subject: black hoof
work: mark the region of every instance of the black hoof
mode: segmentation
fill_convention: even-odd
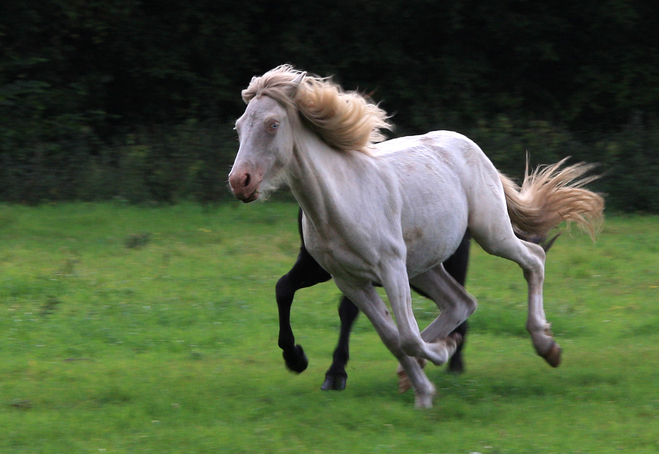
[[[326,374],[326,378],[324,382],[321,387],[321,390],[325,391],[329,391],[333,390],[337,391],[341,391],[345,389],[347,380],[347,376],[327,375]]]
[[[449,364],[447,370],[448,373],[458,375],[462,374],[464,371],[464,366],[463,362],[461,358],[456,358],[454,355],[449,362]]]
[[[299,345],[295,345],[294,351],[284,351],[283,356],[287,368],[293,372],[300,373],[306,370],[308,366],[308,360],[304,352],[303,348]]]

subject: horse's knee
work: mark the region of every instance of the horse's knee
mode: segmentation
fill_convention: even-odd
[[[522,243],[526,248],[530,256],[527,260],[528,260],[528,266],[531,270],[540,272],[544,272],[544,267],[546,260],[546,253],[544,249],[540,246],[534,243],[522,241]]]
[[[420,357],[423,351],[422,344],[422,340],[410,334],[407,335],[399,334],[399,341],[398,345],[402,351],[406,356],[415,357]]]
[[[400,348],[404,354],[404,355],[408,356],[412,356],[414,357],[419,356],[419,349],[417,345],[412,343],[401,343]]]
[[[294,297],[295,291],[296,290],[291,282],[290,274],[285,274],[278,280],[275,286],[275,293],[278,304],[282,304],[285,303],[290,305]]]

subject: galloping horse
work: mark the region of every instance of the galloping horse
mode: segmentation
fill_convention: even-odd
[[[456,250],[466,229],[486,252],[517,262],[528,284],[528,316],[526,325],[537,353],[553,366],[560,364],[561,350],[552,338],[543,307],[543,292],[545,252],[539,245],[516,238],[515,230],[542,237],[563,221],[574,221],[594,236],[602,220],[603,198],[582,187],[597,177],[585,175],[593,166],[581,163],[565,167],[565,160],[526,174],[521,188],[498,171],[475,142],[455,132],[443,131],[385,141],[380,131],[391,127],[385,112],[356,93],[346,92],[327,79],[310,76],[285,64],[253,79],[242,95],[248,107],[236,123],[240,146],[228,179],[235,197],[249,203],[287,183],[304,212],[303,229],[307,250],[332,277],[339,289],[365,313],[388,348],[398,360],[414,386],[416,407],[431,407],[435,389],[422,370],[417,358],[427,359],[437,365],[443,364],[456,350],[459,339],[448,334],[472,314],[478,303],[445,270],[441,264]],[[410,283],[434,299],[442,313],[421,333],[412,313]],[[396,323],[372,283],[381,282],[389,300]]]

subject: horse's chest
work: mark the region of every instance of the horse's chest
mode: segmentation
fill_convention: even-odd
[[[379,251],[374,250],[373,243],[357,241],[350,237],[346,238],[326,227],[321,234],[312,226],[305,223],[304,228],[305,247],[318,263],[328,272],[334,276],[339,276],[343,278],[352,278],[372,280],[377,280],[375,269],[379,261]]]

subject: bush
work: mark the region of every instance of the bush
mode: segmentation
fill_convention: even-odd
[[[76,139],[65,134],[51,141],[43,134],[33,132],[30,139],[3,149],[0,155],[2,167],[0,178],[0,200],[31,204],[49,201],[72,200],[97,201],[118,198],[134,204],[143,203],[174,203],[180,200],[194,200],[204,203],[218,202],[227,196],[226,177],[237,148],[232,127],[226,124],[189,122],[178,127],[168,129],[163,127],[124,136],[110,144],[103,144],[97,137],[82,134]]]

